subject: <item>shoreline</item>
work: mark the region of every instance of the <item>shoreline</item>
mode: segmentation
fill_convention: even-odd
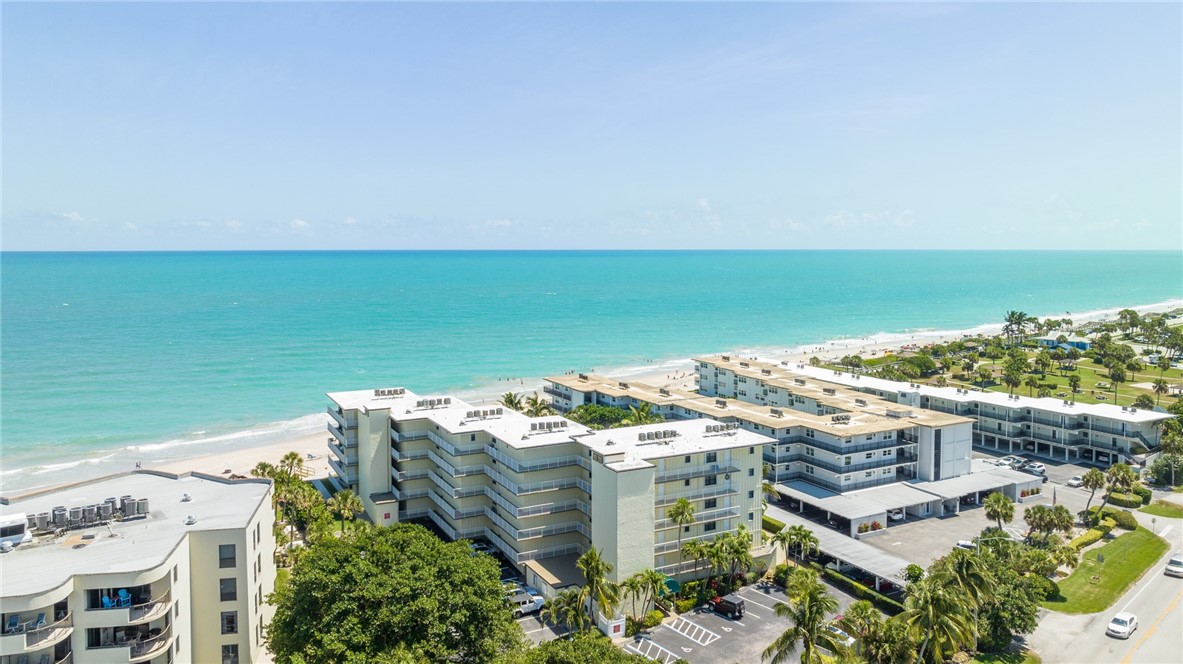
[[[297,451],[314,479],[328,475],[327,416],[323,411],[283,421],[263,423],[250,428],[204,438],[175,438],[155,443],[133,445],[104,450],[91,457],[13,469],[4,467],[0,483],[0,495],[11,495],[64,483],[39,481],[43,477],[66,473],[72,482],[134,469],[139,462],[143,468],[173,472],[198,471],[221,476],[233,474],[250,476],[250,471],[260,460],[275,464],[287,451]],[[839,337],[821,342],[787,347],[736,347],[726,350],[700,353],[704,355],[728,353],[761,360],[800,362],[814,356],[831,361],[850,354],[876,355],[905,345],[945,343],[968,336],[999,334],[1003,323],[987,323],[959,330],[916,329],[899,332],[881,332],[861,337]],[[692,357],[648,360],[645,364],[592,371],[609,377],[692,391],[696,388]],[[542,388],[545,377],[515,377],[508,382],[494,383],[471,389],[450,391],[449,394],[479,406],[494,402],[506,391],[528,395]],[[1165,312],[1183,307],[1183,299],[1174,299],[1152,304],[1101,309],[1074,314],[1070,312],[1038,316],[1042,318],[1070,317],[1075,325],[1106,320],[1129,307],[1140,314]],[[555,372],[549,375],[576,373],[570,370]],[[16,487],[8,484],[16,479]]]

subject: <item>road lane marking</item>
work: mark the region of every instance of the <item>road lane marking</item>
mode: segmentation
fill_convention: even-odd
[[[1122,608],[1119,612],[1125,612],[1128,608],[1145,590],[1151,586],[1150,579],[1145,576],[1145,572],[1139,581],[1143,580],[1147,581],[1143,586]],[[1154,566],[1158,566],[1159,562],[1155,560]],[[1168,549],[1168,553],[1163,555],[1165,557],[1170,554]],[[1150,571],[1151,567],[1146,570]]]
[[[1172,600],[1165,610],[1158,616],[1154,622],[1122,660],[1122,664],[1128,664],[1135,653],[1154,633],[1159,625],[1166,616],[1174,610],[1183,594],[1182,589]]]
[[[756,605],[775,612],[775,606],[770,606],[763,603],[755,601],[754,599],[746,595],[741,595],[745,600],[750,602]],[[777,601],[777,605],[786,603],[784,602]]]

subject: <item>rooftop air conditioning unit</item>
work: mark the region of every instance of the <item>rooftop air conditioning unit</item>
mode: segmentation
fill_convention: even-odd
[[[193,525],[197,523],[197,518],[193,515],[187,515],[184,521],[184,525]]]

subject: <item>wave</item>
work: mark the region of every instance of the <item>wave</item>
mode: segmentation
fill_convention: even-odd
[[[296,436],[311,433],[324,428],[328,420],[328,415],[324,413],[315,413],[289,420],[272,422],[241,430],[218,435],[171,439],[162,442],[127,446],[122,450],[146,453],[159,452],[172,449],[194,446],[208,446],[236,442],[251,442],[258,445]]]

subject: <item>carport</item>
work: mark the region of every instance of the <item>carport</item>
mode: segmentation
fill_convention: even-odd
[[[798,500],[800,504],[799,512],[807,504],[825,512],[828,518],[836,515],[849,521],[849,529],[847,534],[853,536],[860,524],[878,520],[882,523],[886,518],[886,507],[874,500],[858,496],[854,493],[838,494],[803,481],[793,481],[774,485],[779,494]],[[808,523],[813,523],[802,517],[797,517]]]
[[[549,600],[554,598],[560,590],[570,587],[583,585],[583,577],[576,564],[579,554],[568,554],[562,556],[540,559],[528,560],[524,565],[526,570],[525,579],[527,584],[539,589],[543,596]]]
[[[903,509],[910,515],[918,517],[929,517],[939,504],[939,499],[931,493],[924,491],[906,483],[895,483],[852,492],[848,496],[856,497],[870,501],[881,506],[884,510]]]
[[[980,503],[983,493],[1001,489],[1012,501],[1017,501],[1022,490],[1042,486],[1042,478],[1009,469],[996,467],[991,469],[944,480],[911,482],[912,486],[941,498],[945,514],[959,512],[961,497],[972,496],[975,503]]]
[[[786,520],[787,525],[803,525],[810,529],[818,540],[818,548],[826,554],[863,570],[876,577],[875,588],[879,590],[881,580],[887,580],[902,586],[901,573],[908,565],[908,561],[890,554],[870,545],[832,530],[816,528],[816,525],[801,516],[770,506],[768,511],[774,518]]]

